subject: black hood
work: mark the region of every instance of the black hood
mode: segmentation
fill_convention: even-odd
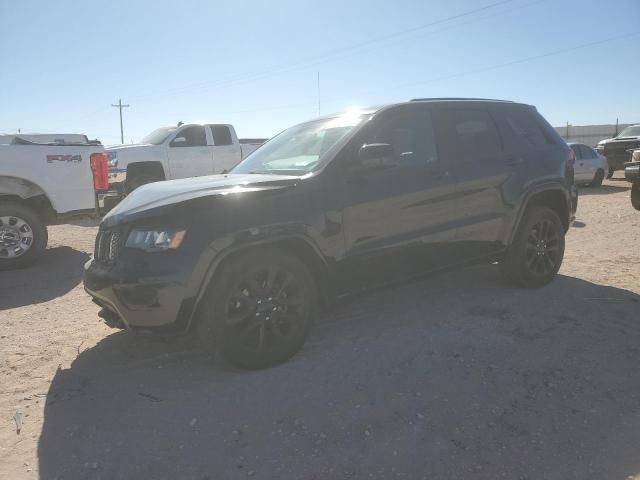
[[[300,177],[291,176],[264,174],[225,174],[158,182],[141,186],[130,194],[103,218],[103,223],[112,226],[122,222],[123,218],[161,207],[172,205],[202,197],[281,189],[294,186]]]

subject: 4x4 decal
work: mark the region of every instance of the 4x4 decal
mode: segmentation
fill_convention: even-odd
[[[47,163],[60,162],[74,163],[78,163],[82,162],[82,156],[78,154],[72,155],[68,154],[66,155],[47,155],[46,158]]]

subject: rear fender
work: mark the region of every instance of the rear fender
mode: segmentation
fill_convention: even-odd
[[[529,190],[523,197],[518,207],[513,215],[513,221],[506,224],[512,227],[505,232],[505,243],[507,246],[511,244],[514,238],[522,220],[527,210],[532,204],[536,203],[536,198],[540,198],[540,194],[550,193],[557,196],[562,199],[562,204],[557,206],[555,210],[560,209],[561,220],[566,231],[570,225],[573,217],[570,194],[565,186],[559,183],[553,182],[539,185]]]

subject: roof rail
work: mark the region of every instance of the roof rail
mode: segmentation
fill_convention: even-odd
[[[426,101],[437,100],[442,100],[446,101],[453,100],[457,101],[458,100],[487,101],[500,102],[513,103],[513,101],[507,100],[498,99],[480,98],[476,98],[454,97],[437,97],[433,98],[416,98],[409,100],[412,102]]]

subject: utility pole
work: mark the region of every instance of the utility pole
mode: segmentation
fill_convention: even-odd
[[[116,107],[119,108],[120,123],[121,135],[121,144],[124,144],[123,124],[122,113],[122,109],[130,107],[130,105],[128,104],[122,104],[122,101],[123,100],[119,99],[119,103],[114,105],[115,104],[111,104],[112,107]]]

